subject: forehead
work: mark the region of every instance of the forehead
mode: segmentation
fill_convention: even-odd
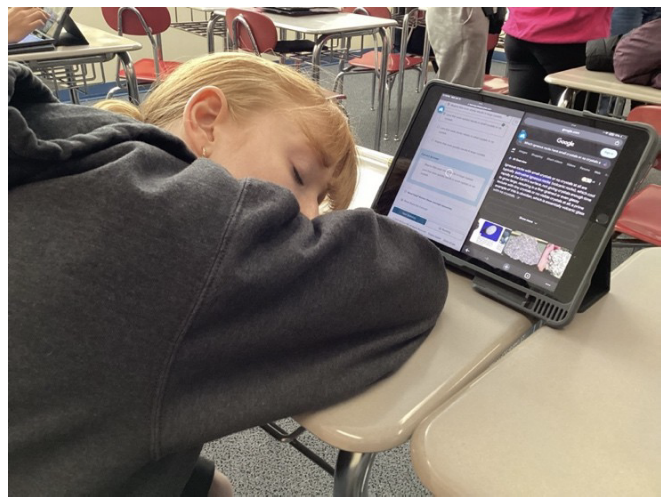
[[[322,155],[315,141],[311,141],[311,137],[315,137],[315,127],[320,125],[311,123],[299,118],[296,111],[280,110],[273,110],[265,112],[259,112],[252,116],[248,124],[248,133],[256,135],[265,145],[269,144],[273,151],[279,151],[286,154],[307,157],[312,161],[322,161]]]

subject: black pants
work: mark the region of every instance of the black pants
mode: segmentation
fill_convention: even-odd
[[[529,42],[507,35],[505,41],[505,49],[508,65],[509,95],[545,103],[551,100],[552,104],[557,104],[564,87],[547,84],[543,79],[549,74],[585,65],[586,43],[564,44],[546,44]],[[585,93],[581,93],[576,100],[575,108],[582,109],[584,105],[584,97]]]
[[[200,456],[184,489],[180,496],[191,497],[207,497],[212,482],[215,468],[214,462]]]

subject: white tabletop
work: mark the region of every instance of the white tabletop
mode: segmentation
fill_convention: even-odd
[[[290,16],[268,13],[265,12],[273,21],[276,27],[305,34],[312,34],[314,35],[378,29],[382,27],[388,27],[397,25],[396,21],[392,19],[382,18],[349,13],[326,14],[305,16]]]
[[[319,438],[338,449],[353,452],[376,452],[390,449],[403,443],[408,439],[420,421],[476,376],[503,353],[533,325],[526,317],[474,291],[470,280],[449,272],[449,295],[441,316],[431,334],[400,370],[376,384],[360,395],[324,410],[295,417],[298,422]],[[369,206],[386,172],[390,156],[360,148],[360,185],[352,206]]]
[[[82,58],[112,53],[113,54],[141,49],[142,45],[138,42],[117,35],[103,30],[79,24],[79,28],[89,43],[89,45],[63,46],[58,47],[54,50],[21,54],[9,55],[9,61],[27,62],[40,61],[47,61],[59,59]]]
[[[578,315],[564,330],[540,329],[505,356],[481,377],[423,422],[412,438],[411,450],[414,467],[422,481],[435,495],[482,496],[659,496],[661,491],[660,378],[660,248],[639,251],[613,272],[611,291],[585,312]]]
[[[379,188],[388,170],[392,156],[363,147],[358,147],[359,164],[358,183],[357,188],[349,208],[370,207]]]
[[[261,12],[272,20],[277,28],[293,31],[304,34],[318,35],[323,34],[342,33],[355,31],[372,30],[384,27],[388,27],[397,25],[396,21],[392,19],[374,17],[350,13],[322,14],[303,16],[291,16],[275,14],[267,12]],[[212,12],[224,16],[227,8],[217,7],[191,7],[194,9],[208,12]]]
[[[661,91],[652,87],[624,83],[618,80],[613,73],[590,71],[583,67],[579,67],[548,75],[544,80],[548,83],[573,89],[587,91],[612,96],[621,97],[648,103],[661,104]]]

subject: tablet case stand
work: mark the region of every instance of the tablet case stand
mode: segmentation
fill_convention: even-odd
[[[589,287],[578,310],[581,313],[587,310],[603,296],[607,294],[610,288],[611,266],[611,255],[612,243],[610,239],[593,273]]]
[[[87,45],[89,44],[80,30],[71,17],[69,15],[64,21],[62,30],[54,46],[66,46]]]
[[[562,322],[571,311],[551,302],[546,301],[543,297],[522,293],[496,281],[482,276],[474,276],[472,284],[473,288],[482,293],[508,305],[513,306],[517,309],[525,312],[529,311],[550,322]],[[593,273],[590,284],[577,312],[584,312],[609,291],[610,287],[611,265],[611,240],[609,240]]]

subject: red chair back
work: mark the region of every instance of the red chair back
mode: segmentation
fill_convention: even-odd
[[[374,17],[387,18],[391,18],[391,14],[390,10],[386,7],[342,7],[340,11],[350,13],[355,13],[361,15],[366,15]]]
[[[627,116],[627,121],[641,122],[646,123],[654,127],[658,134],[661,135],[661,105],[643,105],[633,108]]]
[[[160,34],[169,28],[171,21],[170,13],[167,7],[134,7],[142,16],[146,24],[151,30],[154,35]],[[137,15],[129,9],[122,10],[122,30],[123,34],[132,35],[146,35],[145,30]],[[118,31],[118,15],[119,7],[101,7],[104,19],[113,30]]]
[[[390,10],[386,7],[362,7],[367,11],[369,16],[389,19],[392,17]]]
[[[495,49],[498,43],[499,35],[498,33],[493,33],[495,34],[490,33],[489,35],[488,33],[487,45],[487,49],[488,53],[491,50]]]
[[[234,32],[235,26],[237,31],[237,40],[238,48],[245,50],[253,51],[254,49],[248,32],[244,26],[240,23],[234,23],[234,19],[241,14],[251,30],[259,52],[263,53],[269,50],[273,50],[278,42],[276,27],[271,19],[262,13],[249,9],[229,8],[226,12],[226,25],[230,35],[230,39],[234,41]]]
[[[661,105],[643,105],[633,108],[627,116],[627,121],[645,123],[652,126],[657,131],[658,135],[661,135]],[[652,166],[652,167],[660,171],[660,154],[659,152]]]

